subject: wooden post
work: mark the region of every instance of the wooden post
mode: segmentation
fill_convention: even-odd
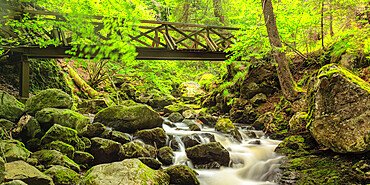
[[[21,65],[20,74],[20,92],[19,94],[22,100],[25,101],[29,98],[29,94],[30,76],[30,63],[27,56],[23,55],[20,55],[20,67]]]

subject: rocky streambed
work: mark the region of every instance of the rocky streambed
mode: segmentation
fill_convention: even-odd
[[[273,184],[277,173],[278,167],[282,157],[273,152],[279,141],[267,139],[261,131],[255,131],[252,127],[244,125],[235,125],[228,119],[223,118],[217,119],[203,112],[198,112],[194,115],[176,112],[168,113],[168,118],[163,118],[149,106],[129,101],[125,102],[121,105],[110,106],[98,112],[92,119],[72,110],[73,102],[69,95],[57,89],[49,89],[42,92],[28,100],[24,105],[5,92],[1,92],[0,111],[0,121],[2,132],[0,144],[2,151],[0,159],[0,181],[6,184],[79,184],[83,185],[96,184],[201,184]]]

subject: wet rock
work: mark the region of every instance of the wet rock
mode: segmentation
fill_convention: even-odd
[[[252,103],[247,103],[244,107],[240,108],[236,107],[232,107],[232,108],[230,111],[230,118],[233,122],[240,123],[253,123],[257,118],[256,119],[257,115],[258,115],[253,106]]]
[[[73,104],[73,99],[66,93],[58,89],[47,89],[49,90],[44,90],[42,91],[38,94],[28,99],[25,105],[25,110],[28,114],[35,115],[36,112],[41,110],[45,108],[54,108],[67,109],[71,109]]]
[[[169,174],[170,178],[170,182],[171,184],[182,185],[199,185],[200,183],[196,176],[197,174],[198,173],[194,170],[184,165],[175,165],[177,166],[173,166],[166,169],[165,170],[166,173]]]
[[[71,169],[79,173],[80,169],[79,165],[65,155],[64,156],[61,152],[54,150],[41,150],[33,153],[32,152],[31,158],[33,158],[37,159],[39,163],[47,167],[49,167],[53,165],[60,165]]]
[[[24,182],[29,185],[54,185],[54,184],[51,178],[44,174],[34,167],[23,161],[13,161],[15,162],[6,163],[5,166],[5,181],[18,180],[20,180]]]
[[[329,148],[335,152],[342,153],[361,153],[370,151],[369,133],[370,127],[370,85],[347,70],[332,64],[322,67],[318,73],[313,87],[308,94],[309,104],[308,121],[309,119],[309,130],[317,142]]]
[[[217,162],[221,165],[224,166],[228,166],[230,161],[230,155],[228,151],[218,142],[212,142],[210,143],[197,145],[186,149],[186,154],[189,159],[191,159],[194,164],[205,164],[213,162]]]
[[[164,123],[162,123],[172,128],[176,127],[176,125],[169,121],[164,121]]]
[[[175,122],[180,122],[184,119],[182,115],[178,112],[175,112],[171,113],[168,117],[168,119],[172,122],[177,123]]]
[[[145,147],[145,146],[143,143],[135,141],[134,141],[122,145],[122,149],[120,154],[119,154],[121,157],[121,159],[133,158],[144,157],[151,157],[152,155]]]
[[[248,142],[248,144],[259,145],[261,145],[261,140],[252,140]]]
[[[19,118],[23,115],[24,111],[24,105],[20,102],[14,97],[4,91],[0,91],[0,118],[6,119],[13,122],[17,122]]]
[[[153,129],[141,130],[135,133],[134,136],[136,139],[140,139],[141,140],[145,143],[150,145],[155,146],[158,148],[165,146],[167,137],[165,133],[164,129],[160,128],[155,128]]]
[[[131,141],[131,137],[128,134],[117,131],[112,131],[110,139],[112,140],[120,143],[123,144],[127,143]]]
[[[95,123],[89,124],[84,127],[79,134],[79,135],[90,138],[95,137],[99,137],[106,129],[106,127],[101,123],[97,122]]]
[[[231,135],[234,138],[238,141],[240,142],[242,141],[242,137],[238,130],[236,128],[233,124],[230,119],[224,118],[220,118],[217,122],[215,126],[216,131],[222,132],[223,133]]]
[[[148,106],[146,105],[136,105],[131,107],[121,106],[112,106],[102,110],[95,116],[94,122],[100,122],[109,127],[111,127],[116,130],[128,133],[132,133],[138,130],[155,128],[156,127],[161,127],[163,122],[163,118],[157,113]]]
[[[201,142],[207,143],[211,142],[215,142],[215,139],[213,135],[211,134],[205,133],[201,133],[203,134],[193,134],[185,136],[184,135],[181,139],[184,144],[185,148],[193,147],[194,146],[203,143]]]
[[[191,127],[190,125],[190,130],[193,131],[201,131],[201,127],[200,129],[198,125],[192,125]]]
[[[80,151],[76,151],[74,155],[73,161],[74,160],[77,164],[81,164],[84,165],[88,164],[88,165],[92,163],[94,159],[94,156],[89,153]]]
[[[157,156],[159,161],[163,163],[163,164],[167,166],[173,164],[174,156],[174,152],[173,152],[171,147],[166,146],[161,148],[160,148],[158,152],[158,156]]]
[[[79,132],[81,132],[83,128],[89,124],[89,118],[78,113],[74,111],[67,109],[46,108],[37,112],[35,116],[42,129],[47,130],[54,124],[58,124],[67,127],[74,129]]]
[[[119,155],[118,155],[121,150],[121,144],[117,142],[107,139],[100,138],[96,137],[95,137],[91,139],[92,144],[91,147],[91,153],[94,157],[93,165],[112,162],[117,161],[120,159]]]
[[[161,168],[162,164],[161,162],[151,157],[139,157],[138,159],[143,163],[149,167],[155,170],[157,170]]]
[[[91,100],[82,100],[77,106],[78,111],[85,114],[88,113],[95,114],[101,110],[108,107],[108,103],[103,99],[93,99]]]
[[[0,140],[0,145],[2,153],[2,157],[5,157],[6,162],[10,162],[20,160],[26,161],[29,156],[30,156],[31,152],[27,150],[22,142],[15,140],[2,140],[1,142]]]
[[[64,185],[77,184],[80,178],[80,175],[74,171],[70,169],[63,166],[58,165],[54,165],[56,166],[53,166],[44,172],[44,174],[45,174],[51,178],[52,178],[55,185]]]
[[[214,161],[206,164],[199,164],[195,165],[195,168],[198,169],[220,169],[221,167],[221,165],[217,162]]]
[[[167,185],[170,183],[170,179],[169,175],[163,172],[158,170],[154,170],[150,168],[141,162],[137,159],[127,159],[120,162],[116,162],[107,164],[103,164],[92,167],[85,175],[79,185],[95,185],[120,184],[123,182],[126,184],[137,184],[160,185]]]
[[[266,124],[272,121],[273,119],[273,113],[269,112],[268,112],[258,117],[259,118],[255,121],[254,121],[252,126],[257,130],[264,130],[265,128],[265,124]]]
[[[77,132],[77,131],[70,128],[66,127],[56,124],[54,124],[46,133],[42,138],[41,140],[41,144],[44,145],[50,143],[54,141],[61,141],[67,144],[69,144],[71,145],[77,150],[83,151],[85,148],[85,143],[78,137]]]
[[[204,124],[210,126],[214,126],[216,124],[217,120],[218,119],[214,117],[207,113],[201,111],[198,116],[199,117],[197,117],[199,121],[200,121]]]
[[[74,156],[75,151],[74,147],[61,141],[52,141],[52,142],[42,146],[42,149],[55,150],[56,150],[62,153],[72,159]]]
[[[195,110],[189,109],[190,110],[185,110],[182,114],[185,119],[192,119],[196,118],[196,114],[197,114]]]

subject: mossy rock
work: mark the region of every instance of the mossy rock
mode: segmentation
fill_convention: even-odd
[[[122,132],[116,131],[112,131],[109,138],[110,139],[112,140],[120,143],[123,144],[130,142],[131,142],[131,136],[128,134]]]
[[[164,146],[165,146],[167,138],[166,134],[163,128],[155,128],[153,129],[140,130],[134,134],[135,138],[141,140],[145,143],[160,148]]]
[[[71,109],[73,105],[73,99],[66,93],[61,90],[57,89],[48,89],[42,91],[38,94],[28,99],[25,106],[25,111],[29,114],[34,115],[36,112],[41,110],[45,108],[54,108],[67,109]]]
[[[295,135],[287,137],[276,147],[275,152],[285,154],[285,155],[300,156],[305,155],[311,153],[308,151],[313,148],[316,143],[313,138],[308,135]]]
[[[158,155],[157,156],[159,161],[163,163],[164,165],[169,166],[167,165],[171,165],[173,164],[175,155],[171,147],[167,146],[160,148],[158,152]]]
[[[10,162],[20,160],[26,161],[27,159],[31,154],[31,152],[27,149],[25,147],[23,143],[19,141],[15,140],[2,140],[1,142],[0,140],[0,144],[3,154],[3,156],[7,162]]]
[[[77,106],[78,111],[85,114],[88,113],[95,114],[101,110],[108,107],[108,104],[105,99],[93,99],[91,100],[82,100]]]
[[[158,95],[160,96],[155,96],[151,99],[149,101],[149,105],[154,108],[158,109],[162,109],[166,106],[170,105],[177,100],[171,95]]]
[[[317,74],[313,86],[310,90],[307,97],[309,104],[309,110],[307,118],[308,126],[310,132],[317,142],[329,148],[335,152],[342,153],[362,153],[370,151],[370,144],[369,140],[370,136],[370,84],[364,81],[346,69],[333,64],[329,64],[321,68]]]
[[[35,117],[42,128],[45,130],[49,129],[53,124],[57,124],[74,129],[78,132],[81,132],[83,128],[89,124],[89,118],[78,113],[74,111],[67,109],[45,108],[37,112]]]
[[[52,178],[55,185],[64,185],[77,184],[80,179],[80,175],[74,171],[70,169],[63,166],[58,165],[54,165],[56,166],[53,166],[44,172],[44,174],[45,174],[51,178]]]
[[[95,123],[86,125],[81,131],[79,134],[79,135],[90,138],[95,137],[99,137],[106,129],[106,127],[101,123],[97,122]]]
[[[163,172],[158,170],[154,170],[150,168],[137,159],[127,159],[120,162],[115,162],[107,164],[103,164],[92,167],[85,175],[79,185],[95,185],[118,184],[122,184],[123,181],[126,184],[140,185],[144,184],[151,185],[170,185],[170,179],[169,175]]]
[[[5,174],[5,162],[3,158],[1,156],[0,159],[0,183],[4,182]]]
[[[7,182],[2,185],[28,185],[26,183],[20,180],[13,180],[8,182]]]
[[[163,118],[150,107],[146,105],[139,104],[134,106],[126,107],[128,106],[112,106],[102,110],[94,117],[94,122],[100,122],[109,127],[111,127],[115,130],[124,132],[128,133],[132,133],[138,130],[155,128],[156,127],[161,127],[163,122]]]
[[[22,139],[27,140],[35,138],[41,138],[44,134],[46,132],[43,132],[40,126],[40,125],[37,120],[33,117],[32,118],[28,120],[28,122],[24,126],[21,132],[21,135]]]
[[[175,165],[177,166],[173,166],[166,169],[165,170],[166,173],[169,174],[170,178],[170,182],[171,184],[182,185],[199,185],[200,183],[197,177],[196,178],[197,173],[196,171],[192,169],[187,166],[183,165]]]
[[[93,165],[94,164],[98,164],[107,163],[111,162],[118,161],[120,158],[119,154],[121,150],[121,144],[117,142],[107,139],[95,137],[91,139],[92,144],[91,147],[91,153],[94,157]]]
[[[79,173],[80,169],[79,165],[65,155],[64,155],[60,152],[56,150],[41,150],[33,153],[32,152],[31,158],[33,158],[37,159],[39,163],[47,167],[49,167],[53,165],[60,165],[71,169]]]
[[[155,170],[157,170],[161,168],[162,164],[161,162],[151,157],[139,157],[138,159],[143,163],[149,167]]]
[[[44,174],[34,167],[23,161],[13,161],[15,162],[6,163],[5,166],[5,181],[17,180],[21,180],[27,184],[30,185],[54,185],[52,179],[48,176]]]
[[[181,94],[181,97],[188,98],[192,98],[200,96],[205,94],[205,93],[201,88],[200,84],[196,82],[190,81],[186,82],[185,82],[181,84],[180,83],[179,90]]]
[[[143,143],[137,141],[133,141],[122,145],[122,150],[119,152],[122,152],[118,155],[120,155],[122,159],[133,158],[146,157],[150,157],[152,156],[150,152],[151,151],[148,151]]]
[[[223,132],[221,133],[229,134],[238,141],[240,142],[242,141],[242,137],[238,130],[236,128],[233,124],[231,120],[226,118],[220,118],[216,123],[215,127],[216,131]]]
[[[91,164],[93,162],[94,158],[94,156],[89,153],[80,151],[76,151],[73,159],[77,164],[84,164],[82,165]]]
[[[176,122],[174,123],[179,122],[180,122],[184,119],[182,115],[178,112],[174,112],[172,113],[168,116],[168,120],[172,121],[170,122]]]
[[[8,132],[10,132],[16,125],[16,124],[6,119],[0,119],[0,127],[4,130]]]
[[[85,148],[85,143],[78,137],[77,132],[76,130],[66,127],[56,124],[54,124],[45,134],[41,139],[41,144],[45,145],[54,141],[61,141],[65,143],[74,146],[76,151],[77,150],[83,151]]]
[[[52,141],[52,142],[42,146],[43,149],[54,150],[56,150],[62,153],[72,159],[73,159],[75,151],[74,147],[61,141]]]
[[[21,116],[23,115],[25,106],[20,102],[13,96],[4,91],[0,91],[0,118],[3,118],[16,123]]]
[[[211,142],[209,143],[196,145],[192,147],[186,149],[186,154],[189,159],[195,164],[205,164],[213,162],[217,162],[221,165],[224,166],[228,166],[230,161],[230,155],[228,151],[218,142]]]

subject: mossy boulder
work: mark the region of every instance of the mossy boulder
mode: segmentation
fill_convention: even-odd
[[[33,117],[29,119],[24,126],[21,132],[21,135],[22,139],[27,140],[35,138],[41,138],[44,134],[44,133],[41,128],[37,120]]]
[[[309,150],[313,148],[316,143],[313,138],[308,135],[295,135],[287,137],[275,148],[275,152],[285,154],[285,155],[300,156],[304,155],[309,154]]]
[[[131,158],[148,157],[152,157],[152,156],[151,152],[147,150],[147,149],[143,143],[137,141],[133,141],[122,145],[122,149],[120,155],[122,159]]]
[[[25,105],[25,111],[29,114],[34,115],[36,112],[41,110],[45,108],[54,108],[67,109],[71,109],[73,105],[73,99],[66,93],[61,90],[57,89],[48,89],[42,91],[38,94],[28,99]]]
[[[54,124],[45,134],[41,139],[41,144],[45,145],[54,141],[61,141],[65,143],[74,146],[76,151],[77,150],[83,151],[85,148],[85,143],[78,137],[77,132],[77,131],[68,127],[65,127],[58,124]]]
[[[91,100],[82,100],[77,106],[78,111],[85,114],[88,113],[95,114],[101,110],[108,107],[108,103],[103,99],[93,99]]]
[[[171,147],[166,146],[161,148],[160,148],[158,152],[158,155],[157,156],[159,161],[163,163],[164,165],[169,166],[167,165],[171,165],[173,164],[175,155]]]
[[[180,83],[179,90],[182,98],[186,98],[186,100],[190,100],[205,94],[205,93],[202,89],[200,84],[196,82],[192,81],[187,81],[189,82],[185,82],[181,84]]]
[[[211,142],[215,142],[215,136],[209,133],[203,133],[199,134],[197,133],[195,134],[188,135],[181,137],[181,139],[184,144],[185,148],[189,148],[199,144],[202,144],[202,141],[204,141],[208,143]]]
[[[13,161],[15,162],[6,163],[5,166],[5,181],[17,180],[21,180],[27,184],[30,185],[54,185],[52,179],[48,176],[44,174],[34,167],[23,161]]]
[[[260,130],[264,130],[265,128],[265,124],[267,125],[269,123],[274,119],[274,116],[272,112],[267,112],[263,114],[257,118],[258,119],[254,121],[252,125],[255,129]]]
[[[157,95],[157,96],[155,95],[152,99],[148,100],[150,101],[148,102],[151,107],[158,109],[162,109],[166,106],[170,105],[177,100],[171,95]]]
[[[216,123],[215,127],[216,131],[218,131],[227,134],[231,135],[234,138],[238,141],[240,142],[242,141],[242,137],[241,135],[230,119],[224,118],[220,118]]]
[[[134,134],[135,138],[141,140],[145,143],[160,148],[164,146],[165,146],[167,137],[165,132],[163,128],[156,128],[152,129],[149,129],[141,130],[137,132]]]
[[[169,175],[163,172],[158,170],[154,170],[150,168],[144,164],[138,159],[127,159],[120,162],[115,162],[107,164],[103,164],[92,167],[85,175],[79,185],[95,185],[118,184],[125,184],[140,185],[144,184],[151,185],[167,185],[170,183],[170,179]]]
[[[213,126],[211,127],[215,126],[216,122],[217,122],[217,118],[216,118],[209,114],[204,111],[200,111],[197,117],[198,120],[204,124],[209,126]]]
[[[99,164],[112,162],[117,161],[120,159],[119,153],[121,149],[121,144],[117,142],[107,139],[100,138],[96,137],[95,137],[91,139],[92,144],[91,147],[91,153],[94,157],[93,165],[94,164]]]
[[[6,119],[0,119],[0,127],[7,132],[11,132],[12,130],[16,125],[16,124]]]
[[[335,152],[342,153],[361,153],[370,151],[370,84],[364,81],[347,70],[335,65],[331,64],[325,66],[319,70],[315,79],[314,84],[308,94],[309,106],[309,110],[307,118],[310,132],[317,142],[329,148]]]
[[[307,121],[306,123],[307,117],[307,113],[305,112],[296,112],[289,121],[289,130],[294,132],[298,132],[306,130]]]
[[[80,179],[80,175],[76,172],[70,169],[63,166],[58,165],[54,165],[56,166],[53,166],[44,172],[44,174],[45,174],[51,178],[52,178],[55,185],[66,185],[77,184]]]
[[[1,156],[0,158],[0,182],[1,184],[4,180],[5,176],[5,162],[3,158]]]
[[[92,163],[94,159],[94,156],[89,153],[80,151],[76,151],[74,155],[73,161],[74,160],[77,164],[87,165],[86,164],[88,165]]]
[[[89,118],[78,113],[74,111],[67,109],[45,108],[37,112],[35,117],[42,128],[45,130],[49,129],[53,124],[57,124],[77,130],[79,132],[81,132],[83,128],[89,124]]]
[[[80,132],[79,135],[90,138],[95,137],[99,137],[106,129],[106,127],[101,123],[97,122],[95,123],[86,125]]]
[[[25,106],[20,102],[13,96],[4,91],[0,91],[0,118],[3,118],[13,122],[17,122],[19,118],[23,115]]]
[[[120,143],[123,144],[127,143],[131,141],[131,136],[128,134],[122,132],[116,131],[112,131],[109,138],[112,140]]]
[[[181,114],[185,111],[190,109],[199,110],[201,107],[199,105],[191,104],[186,104],[182,102],[178,103],[175,103],[171,105],[169,105],[165,107],[164,108],[164,113],[169,114],[175,112],[179,112]]]
[[[37,159],[39,163],[47,167],[51,167],[53,165],[59,165],[64,166],[78,172],[80,171],[80,169],[79,165],[65,155],[64,155],[60,152],[56,150],[42,150],[32,153],[31,158],[33,158]]]
[[[7,182],[2,185],[28,185],[26,183],[20,180],[13,180],[8,182]]]
[[[197,177],[196,178],[197,173],[196,171],[192,169],[187,166],[183,165],[177,165],[168,168],[164,170],[170,177],[170,182],[171,184],[182,185],[199,185],[200,183]]]
[[[102,111],[98,112],[94,119],[94,122],[100,122],[109,127],[111,127],[116,130],[128,133],[132,133],[138,130],[155,128],[156,127],[161,127],[163,122],[163,118],[150,107],[146,105],[139,104],[134,106],[126,107],[128,106],[112,106],[102,110]]]
[[[1,140],[0,143],[1,151],[3,152],[2,155],[8,163],[9,162],[20,160],[26,161],[27,159],[31,154],[31,152],[25,148],[24,144],[22,142],[15,140]]]
[[[213,162],[217,162],[221,165],[224,166],[228,166],[230,161],[230,155],[228,151],[218,142],[209,142],[211,143],[202,144],[191,147],[186,149],[186,154],[189,159],[195,164],[205,164]]]
[[[177,123],[175,122],[180,122],[184,119],[182,115],[178,112],[174,112],[172,113],[168,116],[168,120],[170,120],[172,122]]]
[[[75,151],[74,147],[61,141],[53,141],[50,143],[46,144],[42,146],[43,149],[54,150],[56,150],[68,156],[69,158],[73,159]]]
[[[161,168],[162,164],[161,162],[151,157],[139,157],[138,159],[143,163],[149,167],[155,170],[157,170]]]

